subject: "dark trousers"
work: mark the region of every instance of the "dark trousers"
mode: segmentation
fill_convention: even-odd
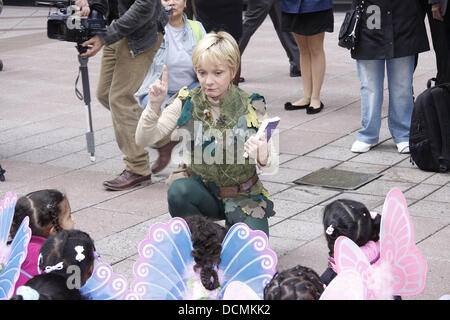
[[[263,22],[268,15],[270,16],[278,37],[289,59],[290,64],[300,69],[299,65],[300,55],[298,47],[292,34],[288,32],[281,32],[281,17],[280,0],[248,0],[247,10],[246,11],[243,24],[243,31],[239,43],[239,48],[242,55],[250,39]]]
[[[446,25],[446,32],[447,38],[448,50],[450,53],[450,8],[447,8],[447,11],[444,18],[444,21]]]
[[[450,82],[450,48],[448,28],[448,22],[444,22],[437,20],[433,18],[431,9],[431,5],[428,4],[428,0],[421,0],[423,8],[426,10],[426,13],[430,27],[431,34],[433,46],[435,53],[437,70],[436,79],[436,85]],[[448,12],[447,12],[445,17],[447,20],[450,18]],[[450,10],[450,8],[446,10],[448,11]]]
[[[202,183],[193,178],[181,178],[173,181],[168,190],[168,204],[171,217],[180,217],[182,218],[189,215],[200,214],[208,218],[215,220],[226,220],[226,225],[231,226],[224,211],[224,205],[221,200],[220,200],[211,194]],[[268,218],[255,218],[251,216],[247,216],[242,222],[248,225],[251,229],[264,231],[269,238],[269,231]]]

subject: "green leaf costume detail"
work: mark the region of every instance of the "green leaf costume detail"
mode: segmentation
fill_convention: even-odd
[[[236,145],[244,143],[260,126],[259,117],[265,114],[265,98],[257,94],[249,95],[238,87],[232,85],[226,95],[220,99],[220,110],[219,121],[215,121],[212,117],[205,117],[204,111],[211,108],[206,96],[199,86],[181,97],[184,98],[182,112],[177,123],[180,128],[188,130],[193,140],[188,142],[191,147],[191,162],[190,167],[195,175],[195,179],[200,179],[211,194],[217,197],[220,191],[219,187],[232,186],[243,183],[252,178],[256,171],[256,161],[243,157],[243,150],[236,152]],[[240,192],[236,198],[228,198],[218,199],[224,204],[223,209],[228,222],[234,223],[243,221],[249,216],[256,218],[263,219],[274,215],[273,203],[268,197],[268,193],[259,180],[249,190]],[[207,163],[204,159],[210,153],[215,161]],[[214,137],[208,137],[206,133],[210,129],[215,131]],[[228,151],[232,161],[225,159]],[[254,108],[252,103],[259,103],[258,108]],[[232,132],[232,139],[227,137],[227,133]],[[201,159],[196,158],[200,153]]]

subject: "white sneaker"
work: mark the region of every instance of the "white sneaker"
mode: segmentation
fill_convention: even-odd
[[[351,148],[351,151],[355,153],[364,153],[369,151],[375,144],[369,144],[356,140],[353,144]]]
[[[401,142],[396,144],[397,146],[398,152],[402,154],[405,154],[410,153],[409,146],[409,142]]]

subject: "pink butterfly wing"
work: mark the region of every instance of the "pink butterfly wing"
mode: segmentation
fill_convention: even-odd
[[[408,211],[406,200],[401,190],[397,188],[393,188],[386,197],[382,214],[380,232],[380,258],[377,264],[388,261],[391,266],[393,294],[406,296],[420,293],[423,289],[425,285],[427,264],[421,253],[414,244],[414,229]]]
[[[369,300],[374,298],[373,293],[367,289],[367,280],[372,270],[371,269],[370,263],[367,258],[362,251],[353,241],[348,238],[344,236],[339,236],[335,243],[334,250],[334,254],[337,271],[338,275],[345,272],[351,271],[355,271],[359,274],[361,278],[363,283],[364,293],[364,299]]]
[[[325,289],[320,298],[320,300],[363,300],[365,290],[363,280],[360,274],[354,269],[346,269],[346,270],[337,275],[329,284]]]

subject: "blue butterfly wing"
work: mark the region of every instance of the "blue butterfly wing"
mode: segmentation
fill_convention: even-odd
[[[219,298],[222,298],[228,284],[233,281],[240,281],[248,285],[262,300],[264,295],[263,292],[266,285],[272,278],[276,271],[277,259],[275,252],[270,249],[267,237],[265,233],[259,230],[252,230],[245,224],[241,223],[237,223],[230,228],[222,243],[221,262],[219,266],[219,273],[223,279]]]
[[[21,266],[26,257],[28,244],[31,238],[31,231],[29,227],[29,218],[25,217],[16,233],[16,234],[10,246],[6,246],[5,243],[1,243],[0,251],[7,251],[8,258],[0,274],[0,299],[8,299],[13,295],[15,284],[19,278]],[[14,213],[15,203],[17,199],[16,197],[10,197],[8,201],[3,203],[1,216],[6,213],[10,217],[10,212]],[[12,220],[8,217],[6,220],[9,220],[10,225]],[[2,224],[2,232],[6,230]],[[7,194],[6,198],[12,195],[11,194]],[[8,202],[8,207],[3,206]],[[3,233],[1,239],[5,239]],[[5,220],[1,219],[3,224]],[[7,232],[9,234],[9,227]]]
[[[130,292],[128,288],[128,283],[125,277],[119,274],[114,273],[112,268],[108,263],[99,262],[95,267],[92,275],[80,290],[81,294],[86,298],[90,300],[125,300],[127,296]]]
[[[139,257],[134,266],[134,280],[131,287],[133,292],[142,299],[177,300],[183,299],[188,291],[186,274],[187,268],[193,264],[194,260],[191,254],[192,248],[191,235],[187,223],[181,218],[173,218],[167,223],[156,223],[150,228],[148,237],[142,241],[139,247]]]
[[[7,243],[12,222],[14,214],[15,204],[17,200],[17,197],[8,192],[0,203],[0,243]]]

